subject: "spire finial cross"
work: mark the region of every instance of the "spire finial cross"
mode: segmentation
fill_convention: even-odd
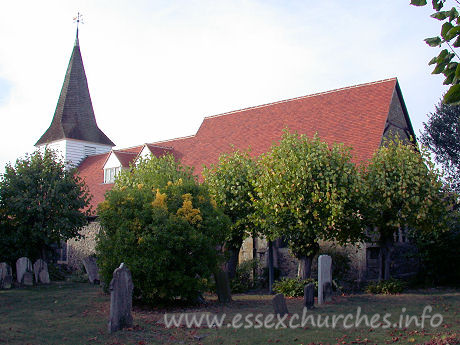
[[[77,39],[78,37],[78,31],[79,23],[84,24],[83,19],[83,15],[78,12],[77,11],[77,16],[73,18],[74,23],[76,23],[77,29]]]

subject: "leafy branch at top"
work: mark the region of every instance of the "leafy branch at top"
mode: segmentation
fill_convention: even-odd
[[[444,97],[444,102],[448,104],[460,104],[460,63],[452,60],[456,57],[459,61],[460,58],[454,49],[460,47],[460,18],[458,10],[454,7],[449,10],[442,10],[445,4],[446,0],[432,0],[432,7],[436,12],[431,15],[431,17],[443,22],[440,35],[434,37],[426,38],[425,41],[430,47],[440,47],[445,43],[448,48],[444,49],[436,56],[430,60],[429,65],[436,65],[432,74],[442,74],[445,76],[444,85],[452,85]],[[427,5],[427,0],[411,0],[411,5],[418,6],[423,6]],[[453,0],[458,4],[460,4],[459,0]]]

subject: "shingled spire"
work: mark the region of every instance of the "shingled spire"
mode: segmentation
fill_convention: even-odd
[[[53,119],[50,126],[37,142],[34,146],[40,146],[64,139],[73,139],[101,145],[106,145],[111,147],[115,145],[98,127],[96,122],[89,91],[79,45],[78,32],[78,28],[75,42],[59,98]]]

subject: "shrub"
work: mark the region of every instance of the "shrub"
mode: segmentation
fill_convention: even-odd
[[[245,292],[251,289],[255,288],[258,281],[258,277],[252,277],[254,270],[258,271],[257,270],[259,266],[259,261],[254,259],[250,259],[252,260],[247,260],[239,264],[236,269],[236,273],[234,277],[231,282],[231,289],[233,293],[240,293]]]
[[[105,287],[111,281],[114,269],[124,262],[131,271],[134,285],[134,297],[144,303],[169,302],[179,299],[189,302],[195,302],[205,287],[205,281],[216,267],[219,260],[216,244],[221,243],[228,221],[227,217],[215,208],[206,188],[198,184],[191,171],[183,167],[170,155],[159,158],[153,156],[151,160],[142,161],[132,171],[121,174],[113,189],[106,194],[106,200],[98,207],[102,228],[97,239],[97,249],[101,278]]]
[[[53,263],[49,263],[48,265],[48,269],[49,275],[51,281],[64,281],[66,277],[66,276],[69,272],[66,271],[63,267],[63,266]]]
[[[395,294],[400,293],[404,290],[406,285],[403,281],[395,279],[391,278],[393,279],[386,280],[379,282],[374,282],[369,284],[366,288],[366,292],[376,294]]]
[[[410,233],[411,239],[417,248],[422,267],[419,277],[420,283],[431,285],[435,284],[448,285],[460,285],[460,271],[458,268],[460,265],[460,252],[458,249],[460,246],[460,211],[451,211],[450,217],[450,227],[449,231],[443,232],[420,233],[413,231]]]
[[[304,286],[310,283],[314,283],[316,291],[317,291],[318,284],[316,280],[310,278],[305,280],[298,278],[300,277],[293,278],[289,278],[285,277],[278,281],[273,284],[273,290],[277,293],[281,293],[289,297],[300,297],[304,295]]]

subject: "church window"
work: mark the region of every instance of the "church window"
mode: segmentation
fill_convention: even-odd
[[[104,170],[104,183],[114,183],[116,176],[120,173],[121,169],[120,167],[115,167],[113,168],[108,168]]]

